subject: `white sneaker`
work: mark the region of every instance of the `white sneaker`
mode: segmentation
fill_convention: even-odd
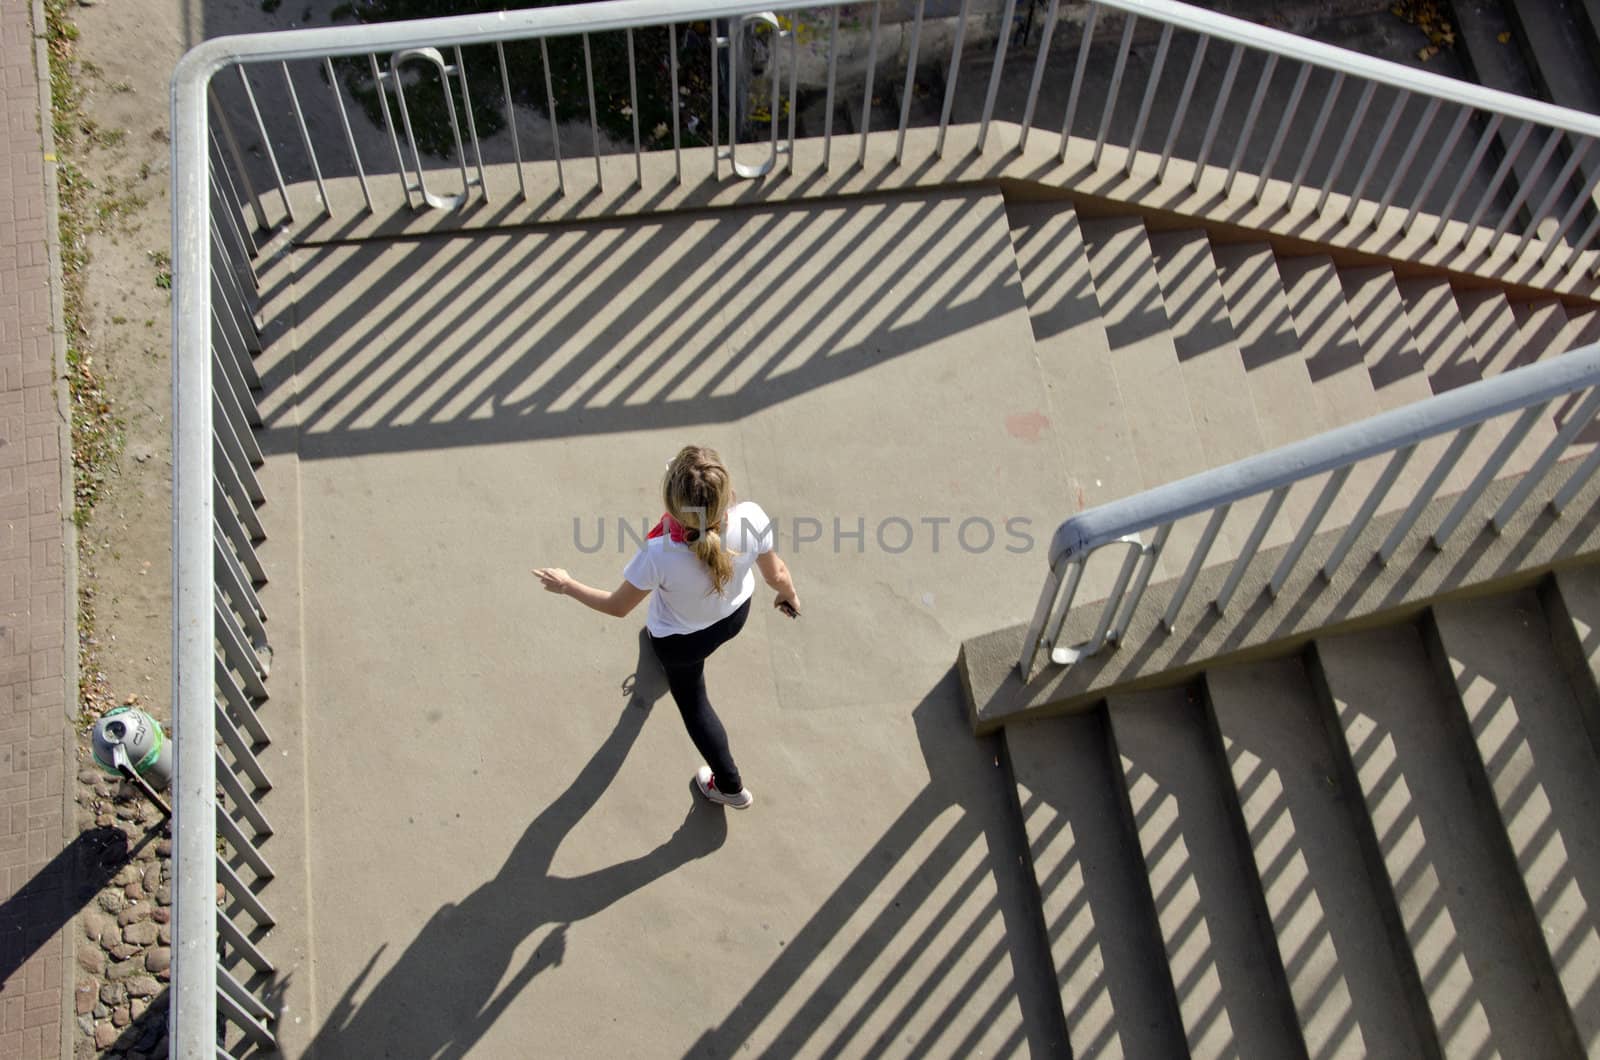
[[[695,775],[694,782],[701,795],[713,803],[737,809],[749,808],[753,802],[753,796],[748,789],[741,789],[738,793],[730,794],[720,791],[716,786],[715,779],[710,768],[702,765]]]

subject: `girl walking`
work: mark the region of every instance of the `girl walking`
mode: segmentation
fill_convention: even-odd
[[[774,606],[792,619],[799,616],[799,601],[785,563],[774,550],[774,532],[766,513],[752,501],[737,502],[729,473],[713,449],[687,445],[668,466],[662,487],[666,513],[645,544],[624,567],[622,584],[608,592],[584,585],[559,567],[535,570],[546,590],[571,597],[601,613],[623,618],[648,597],[646,628],[692,742],[706,762],[695,774],[695,786],[708,801],[742,810],[754,802],[732,757],[725,728],[708,700],[704,676],[704,660],[744,628],[755,587],[754,570],[758,568],[769,587],[776,591]]]

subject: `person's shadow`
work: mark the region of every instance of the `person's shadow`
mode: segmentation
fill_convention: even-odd
[[[554,877],[548,872],[559,844],[598,799],[621,766],[666,684],[643,632],[637,671],[622,686],[628,701],[611,733],[566,790],[529,825],[498,873],[459,902],[442,906],[361,1004],[353,1002],[384,950],[381,946],[333,1008],[308,1051],[311,1057],[456,1057],[465,1055],[535,976],[564,958],[567,927],[721,846],[727,837],[725,812],[693,799],[683,822],[670,837],[646,854],[576,877]],[[556,925],[505,985],[500,986],[518,947],[542,925]]]

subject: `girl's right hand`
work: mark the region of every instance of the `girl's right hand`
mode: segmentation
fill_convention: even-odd
[[[800,611],[798,597],[795,591],[791,588],[778,594],[774,602],[774,607],[792,619],[800,617]]]

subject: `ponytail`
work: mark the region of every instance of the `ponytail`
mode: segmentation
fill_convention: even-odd
[[[669,465],[663,484],[663,497],[668,513],[684,527],[686,540],[710,574],[714,593],[721,595],[733,577],[733,559],[724,546],[721,527],[733,497],[731,477],[715,451],[706,447],[686,446]]]

